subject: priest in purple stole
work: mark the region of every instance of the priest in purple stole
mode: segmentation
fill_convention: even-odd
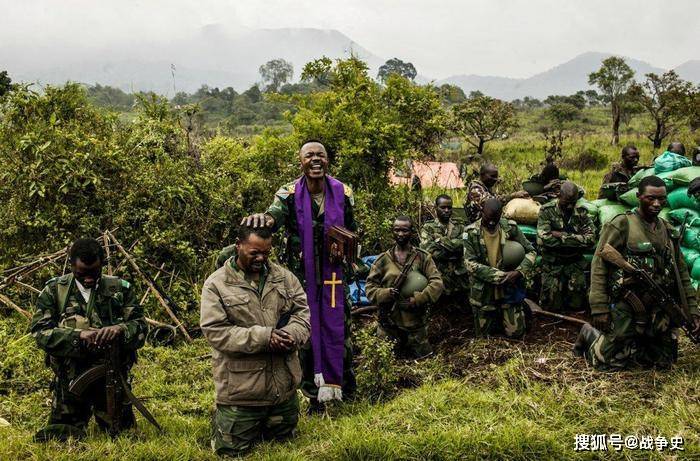
[[[345,288],[350,278],[358,275],[347,265],[335,264],[330,261],[326,245],[326,234],[331,227],[337,225],[356,231],[357,227],[353,217],[353,196],[350,188],[327,174],[328,164],[328,154],[323,144],[317,141],[308,141],[300,148],[300,158],[303,175],[294,181],[283,186],[276,193],[272,204],[265,213],[252,215],[244,219],[245,224],[256,226],[270,226],[276,231],[284,226],[287,239],[282,261],[304,284],[311,312],[311,342],[299,351],[303,369],[302,390],[311,400],[311,411],[320,410],[326,401],[351,397],[356,387],[352,364],[352,348],[350,340],[350,307],[346,300]]]

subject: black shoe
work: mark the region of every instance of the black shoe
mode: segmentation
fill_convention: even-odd
[[[574,356],[579,357],[584,357],[586,352],[594,341],[601,335],[601,332],[588,323],[585,323],[582,327],[578,335],[575,343],[572,349]]]
[[[311,416],[315,415],[319,415],[324,413],[326,409],[325,403],[318,402],[318,400],[312,397],[309,401],[309,405],[307,409],[307,415]]]

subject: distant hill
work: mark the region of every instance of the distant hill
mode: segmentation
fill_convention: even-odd
[[[0,62],[15,81],[61,84],[68,80],[91,84],[96,83],[118,87],[126,91],[152,91],[171,96],[177,91],[195,92],[203,83],[213,87],[233,87],[238,91],[243,91],[259,80],[258,67],[271,59],[283,58],[293,63],[295,81],[307,62],[325,55],[331,58],[344,58],[354,54],[368,63],[371,76],[376,76],[378,68],[387,60],[374,54],[339,31],[307,28],[261,29],[247,29],[231,31],[221,24],[212,24],[201,28],[188,37],[162,42],[124,42],[97,49],[88,44],[40,44],[24,43],[20,46],[0,46]],[[546,71],[527,78],[514,78],[474,75],[457,75],[433,82],[437,84],[450,83],[460,87],[467,93],[478,90],[488,95],[508,100],[529,96],[540,98],[555,94],[571,94],[588,88],[588,74],[599,68],[601,61],[612,54],[607,53],[587,52]],[[682,78],[700,84],[700,60],[693,60],[676,67]],[[659,68],[640,60],[625,58],[640,78],[647,72],[664,72]],[[430,77],[419,74],[415,81],[421,83],[431,82]],[[419,71],[421,67],[420,62],[413,62]],[[400,51],[388,58],[402,55]]]
[[[691,60],[686,62],[675,68],[676,71],[682,79],[698,83],[700,82],[700,60]]]
[[[22,60],[7,56],[8,48],[0,49],[0,59],[14,80],[58,84],[70,80],[90,84],[98,83],[118,87],[126,91],[152,91],[173,96],[174,90],[192,92],[204,84],[221,87],[233,86],[237,91],[243,91],[259,80],[258,67],[271,59],[283,58],[293,63],[295,80],[299,76],[304,65],[311,60],[325,56],[332,58],[348,57],[353,53],[368,63],[374,76],[385,60],[373,54],[337,30],[324,30],[307,28],[246,30],[235,34],[228,33],[222,25],[209,25],[189,38],[164,43],[141,43],[136,46],[121,46],[98,50],[76,47],[60,50],[61,59],[55,59],[45,50],[27,50]],[[171,64],[175,67],[173,79]]]
[[[558,94],[570,94],[589,88],[588,81],[588,75],[599,68],[602,60],[613,55],[606,53],[589,52],[580,55],[566,62],[551,69],[528,78],[520,79],[497,77],[486,77],[474,75],[457,75],[435,82],[439,84],[448,83],[460,86],[467,94],[472,91],[478,90],[488,95],[502,99],[511,100],[527,96],[541,98]],[[625,57],[627,63],[640,77],[649,72],[663,72],[663,69],[655,67],[645,62]],[[689,61],[693,63],[700,63],[700,61]]]

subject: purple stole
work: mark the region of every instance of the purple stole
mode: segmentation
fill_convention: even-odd
[[[305,289],[310,309],[311,341],[314,363],[314,374],[322,373],[326,385],[342,386],[344,349],[344,306],[343,265],[330,263],[325,241],[320,245],[321,251],[320,260],[322,285],[318,287],[314,252],[313,217],[312,198],[308,189],[305,176],[297,180],[295,188],[295,206],[299,236],[301,241],[302,256],[306,285]],[[343,183],[326,174],[324,213],[324,241],[329,229],[335,225],[344,226],[345,196]]]

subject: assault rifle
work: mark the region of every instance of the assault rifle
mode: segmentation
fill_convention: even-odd
[[[685,332],[692,342],[696,344],[700,343],[700,334],[693,332],[694,325],[693,320],[688,311],[682,308],[670,294],[655,281],[649,273],[626,260],[614,247],[609,244],[605,244],[602,250],[597,254],[607,262],[617,267],[638,280],[651,291],[656,301],[669,316],[672,322],[680,323],[680,326]],[[683,286],[678,286],[679,293],[683,289]]]
[[[404,265],[399,275],[395,280],[391,288],[396,290],[400,290],[412,268],[413,263],[418,256],[418,252],[416,251],[411,258],[408,259]],[[389,310],[382,309],[380,305],[379,318],[381,322],[388,322],[391,315],[395,310],[398,306],[400,300],[395,299],[392,304]]]
[[[119,339],[114,339],[107,347],[104,352],[104,362],[94,366],[81,374],[69,383],[69,392],[80,397],[88,391],[93,383],[104,380],[106,396],[106,404],[107,422],[109,426],[109,434],[114,437],[121,431],[121,426],[122,407],[126,404],[133,404],[138,411],[153,425],[161,432],[161,427],[153,416],[144,405],[132,392],[126,380],[121,359]]]

